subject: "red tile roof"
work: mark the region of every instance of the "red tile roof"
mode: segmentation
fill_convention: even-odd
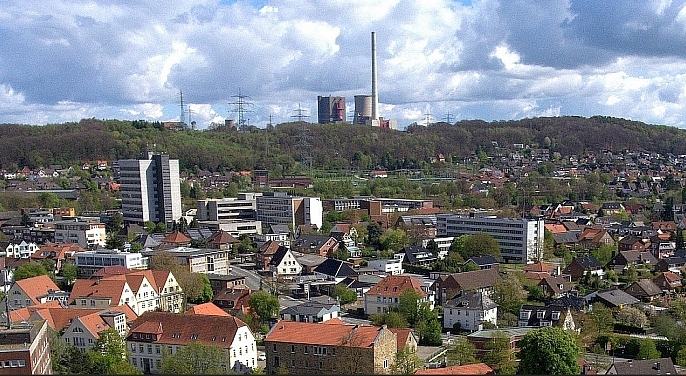
[[[399,351],[404,349],[406,344],[407,344],[408,338],[411,334],[411,329],[407,328],[390,328],[388,329],[397,334],[397,350]]]
[[[396,276],[392,275],[384,278],[371,287],[366,294],[369,295],[395,296],[399,296],[406,290],[411,288],[418,292],[421,297],[426,296],[426,293],[422,290],[420,282],[409,276]]]
[[[83,325],[96,339],[99,338],[99,334],[105,330],[110,328],[109,324],[107,324],[99,314],[98,312],[87,315],[76,318],[76,320],[80,320]]]
[[[554,270],[554,267],[550,265],[540,262],[538,262],[525,266],[522,270],[526,272],[550,272]]]
[[[325,325],[318,323],[311,323],[280,320],[270,331],[266,336],[265,341],[276,342],[306,344],[336,346],[341,346],[345,345],[353,347],[361,347],[365,348],[372,347],[377,336],[382,327],[372,326],[360,326],[344,324],[336,325]]]
[[[418,370],[413,374],[420,375],[475,375],[494,374],[494,370],[490,367],[484,363],[478,363],[474,364],[470,364],[457,366],[453,366],[441,368],[427,369]]]
[[[111,266],[103,267],[91,275],[91,278],[106,277],[114,275],[123,275],[129,273],[131,270],[121,265],[115,265]]]
[[[190,243],[191,239],[189,237],[182,233],[178,231],[174,231],[163,238],[161,242],[165,243],[182,244]]]
[[[44,296],[51,290],[56,291],[60,291],[60,288],[46,275],[39,276],[23,279],[16,281],[15,284],[32,300],[33,304],[39,304],[37,297]]]
[[[88,279],[77,279],[73,285],[69,300],[70,306],[77,298],[87,298],[91,297],[98,298],[111,298],[111,306],[118,306],[123,292],[127,283],[125,279],[119,279],[123,276],[112,276],[114,277],[105,278],[99,281]]]
[[[210,302],[192,306],[185,314],[190,315],[207,315],[224,316],[231,317],[231,315],[224,311],[220,308],[214,304]]]

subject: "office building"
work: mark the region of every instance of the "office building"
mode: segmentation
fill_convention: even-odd
[[[52,366],[50,353],[48,324],[46,320],[42,320],[31,322],[14,327],[0,329],[0,375],[25,375],[52,374]]]
[[[179,171],[179,161],[175,159],[170,159],[168,155],[148,152],[146,156],[139,159],[118,160],[120,189],[121,194],[123,219],[127,223],[137,223],[142,224],[148,221],[165,223],[169,227],[182,216]]]
[[[321,199],[318,197],[304,197],[290,196],[285,192],[266,192],[261,196],[257,197],[257,220],[262,222],[262,226],[279,225],[287,225],[294,229],[300,225],[311,225],[321,229],[323,222],[323,208]]]
[[[442,237],[452,236],[457,237],[462,235],[483,232],[492,236],[499,243],[501,254],[501,262],[510,263],[532,263],[542,257],[544,240],[544,219],[534,219],[497,218],[493,216],[477,217],[468,217],[452,214],[437,214],[437,236]]]
[[[55,228],[54,237],[56,243],[71,243],[86,249],[93,249],[105,247],[107,239],[106,227],[104,223],[90,220],[86,221],[81,221],[78,218],[71,220],[54,221]]]

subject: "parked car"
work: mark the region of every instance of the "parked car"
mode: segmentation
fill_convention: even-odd
[[[260,352],[262,351],[258,352],[257,360],[261,361],[265,361],[266,360],[266,356],[265,352]]]

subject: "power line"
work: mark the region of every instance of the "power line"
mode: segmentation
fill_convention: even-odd
[[[236,102],[229,103],[235,106],[231,112],[236,112],[238,117],[237,126],[239,131],[247,131],[248,127],[244,114],[254,112],[246,107],[252,106],[252,103],[246,101],[249,96],[242,94],[239,86],[239,91],[238,95],[234,95],[233,98],[237,98]]]

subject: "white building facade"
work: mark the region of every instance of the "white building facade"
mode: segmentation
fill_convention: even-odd
[[[489,234],[498,242],[501,252],[501,262],[512,263],[531,263],[542,257],[544,240],[544,222],[543,218],[533,219],[499,218],[491,216],[479,217],[468,217],[452,214],[437,214],[437,231],[439,237],[458,236],[483,232]]]
[[[81,221],[77,220],[67,220],[54,222],[55,230],[54,234],[56,243],[69,243],[76,244],[85,249],[94,249],[100,247],[105,247],[107,238],[106,227],[104,223],[99,223],[87,221]]]

